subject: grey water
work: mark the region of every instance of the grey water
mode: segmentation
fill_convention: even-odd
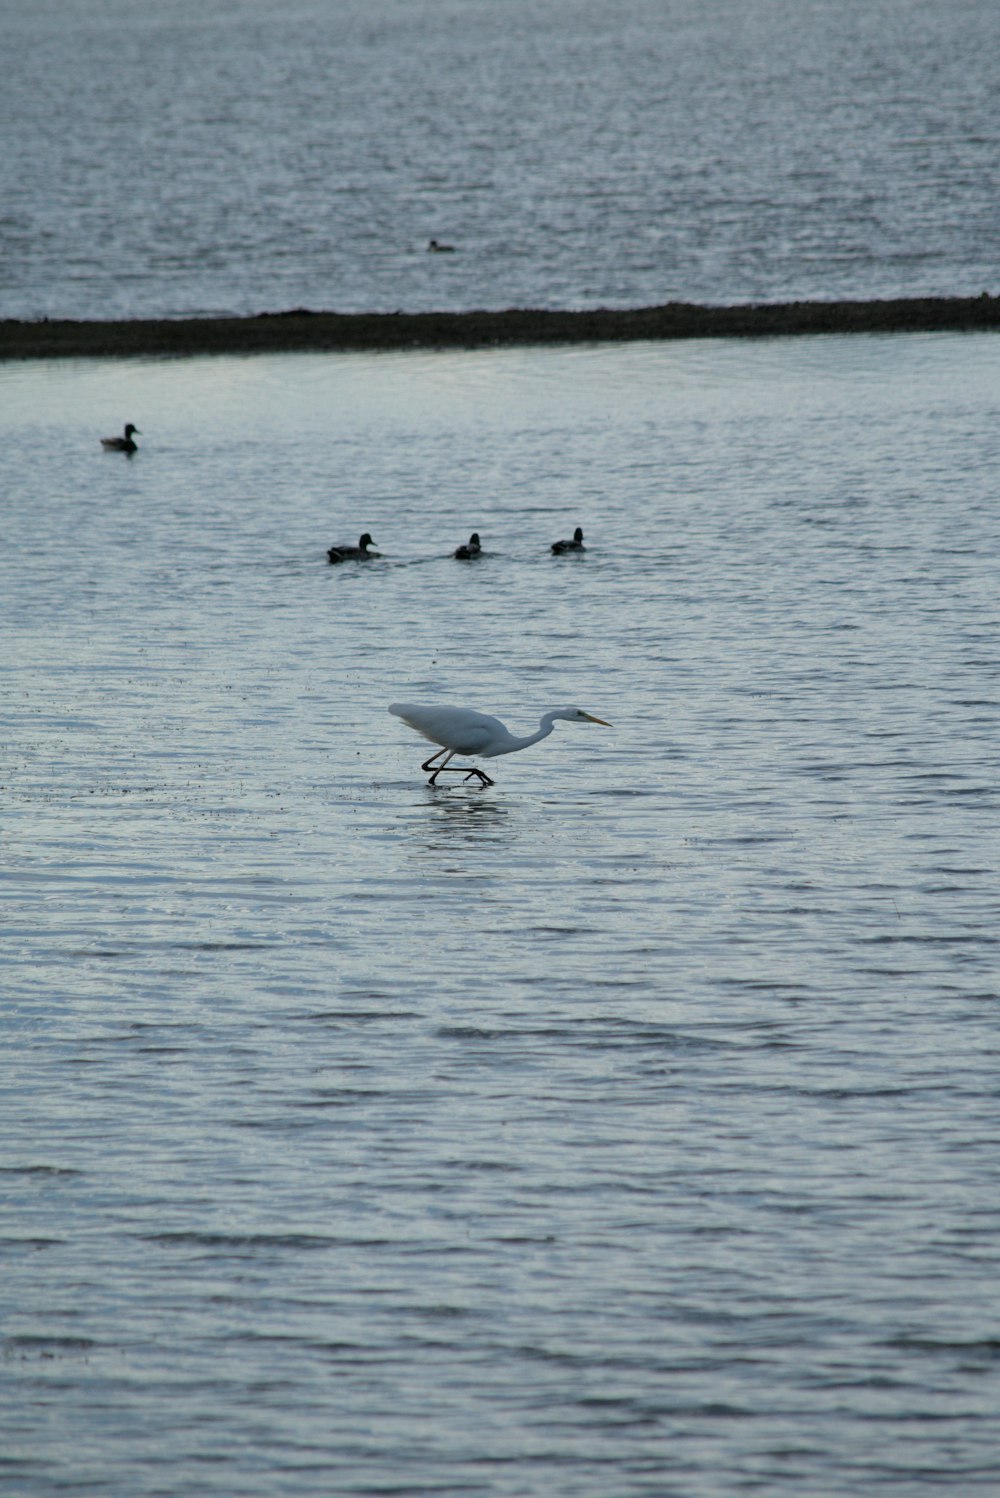
[[[359,1494],[644,1495],[996,1493],[998,1464],[998,830],[1000,342],[974,334],[457,353],[11,365],[0,371],[3,835],[0,974],[3,995],[0,1459],[6,1491],[21,1495]],[[423,743],[385,709],[398,698],[473,704],[526,734],[548,707],[573,702],[614,725],[571,727],[490,766],[497,785],[426,785]],[[367,529],[382,559],[331,568],[324,549]],[[142,429],[134,457],[103,453],[97,439],[127,416]],[[581,524],[588,550],[554,558],[549,543]],[[476,528],[485,554],[464,564],[450,554]]]
[[[998,1485],[998,847],[1000,342],[977,335],[411,354],[0,365],[0,1309],[0,1485],[18,1498],[416,1494],[572,1498],[994,1494]],[[975,294],[996,290],[999,10],[984,0],[624,0],[228,3],[41,0],[1,5],[0,316],[163,317],[310,306],[369,311]],[[548,708],[576,703],[613,726],[573,726],[490,766],[496,786],[425,784],[426,745],[385,709],[396,699],[468,703],[528,734]],[[330,568],[325,549],[369,530],[381,559]],[[99,447],[129,419],[141,429],[132,458]],[[549,545],[579,524],[588,550],[554,558]],[[468,564],[451,554],[475,529],[485,554]]]
[[[157,317],[307,308],[378,311],[520,306],[579,307],[996,293],[1000,209],[1000,8],[990,0],[593,0],[321,0],[133,3],[128,0],[2,0],[0,14],[5,76],[0,103],[0,312],[2,317]],[[431,238],[454,245],[454,254],[427,254]]]

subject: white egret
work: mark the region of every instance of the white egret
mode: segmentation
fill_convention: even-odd
[[[374,545],[373,538],[366,532],[361,536],[357,546],[343,545],[336,545],[330,548],[327,553],[328,563],[335,564],[347,560],[367,560],[380,557],[379,553],[368,550],[369,546]]]
[[[563,539],[552,543],[551,550],[554,554],[560,554],[572,551],[582,551],[586,550],[583,544],[583,528],[577,527],[571,540]]]
[[[478,557],[481,553],[481,546],[479,534],[474,532],[470,537],[468,543],[463,544],[458,547],[453,554],[455,558],[463,560]]]
[[[430,774],[430,784],[434,784],[439,774],[446,769],[465,774],[466,780],[476,775],[484,786],[496,783],[477,766],[450,766],[449,762],[455,754],[491,758],[525,749],[550,735],[557,720],[594,723],[611,727],[607,722],[575,707],[555,709],[543,715],[537,732],[524,737],[514,736],[498,718],[463,707],[424,704],[394,703],[387,710],[399,717],[422,736],[442,747],[424,762],[421,768]]]
[[[110,451],[122,451],[130,454],[135,452],[138,446],[133,439],[133,433],[139,433],[139,429],[133,423],[129,423],[125,425],[123,436],[106,437],[100,439],[102,447]]]

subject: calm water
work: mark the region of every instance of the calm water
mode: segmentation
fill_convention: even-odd
[[[993,0],[534,0],[291,0],[287,3],[105,0],[0,0],[5,69],[0,114],[0,315],[105,317],[254,312],[300,305],[347,310],[651,304],[673,299],[709,302],[998,292],[996,247],[1000,233],[1000,9]],[[428,255],[430,237],[456,245],[455,255]]]
[[[0,1447],[7,1490],[20,1495],[483,1494],[490,1498],[995,1493],[998,1467],[998,638],[1000,341],[974,336],[404,356],[32,365],[0,371],[0,438],[4,454],[3,639],[3,1357],[0,1361]],[[424,744],[385,711],[396,698],[467,701],[528,732],[547,706],[577,702],[615,727],[570,727],[495,766],[496,787],[424,786]],[[324,547],[370,528],[386,556],[366,567],[327,567]],[[129,415],[144,432],[134,459],[103,454],[96,439]],[[555,560],[547,544],[581,523],[591,549]],[[475,527],[488,554],[469,566],[449,554]]]

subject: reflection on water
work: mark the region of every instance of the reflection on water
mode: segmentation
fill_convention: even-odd
[[[6,1073],[3,1178],[12,1220],[3,1249],[11,1309],[0,1367],[0,1428],[10,1482],[23,1493],[321,1495],[395,1489],[602,1498],[667,1490],[843,1498],[886,1485],[915,1496],[947,1471],[984,1490],[996,1470],[992,1355],[982,1313],[995,1291],[996,683],[1000,341],[943,337],[355,359],[219,361],[5,370],[0,429],[8,474],[1,555],[4,835],[0,872]],[[495,764],[496,786],[425,786],[419,742],[397,731],[386,705],[407,697],[467,701],[525,732],[554,704],[578,701],[616,727],[562,732]],[[379,566],[328,568],[323,545],[369,528],[390,556]],[[108,464],[95,438],[128,413],[145,433],[134,461]],[[488,566],[459,567],[448,548],[476,527],[492,539]],[[589,541],[585,567],[559,565],[547,545],[581,523]]]
[[[481,792],[489,788],[444,788],[428,787],[428,806],[433,818],[433,827],[448,838],[463,840],[471,835],[480,840],[493,840],[505,831],[511,832],[512,808],[506,803],[487,799]]]
[[[459,785],[443,787],[439,784],[426,787],[424,803],[408,815],[403,822],[412,851],[453,856],[456,852],[472,856],[485,847],[511,850],[517,839],[519,821],[523,811],[495,797],[495,788]]]

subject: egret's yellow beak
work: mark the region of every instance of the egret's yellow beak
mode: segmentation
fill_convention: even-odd
[[[583,715],[587,720],[602,726],[614,726],[605,721],[584,711]]]

